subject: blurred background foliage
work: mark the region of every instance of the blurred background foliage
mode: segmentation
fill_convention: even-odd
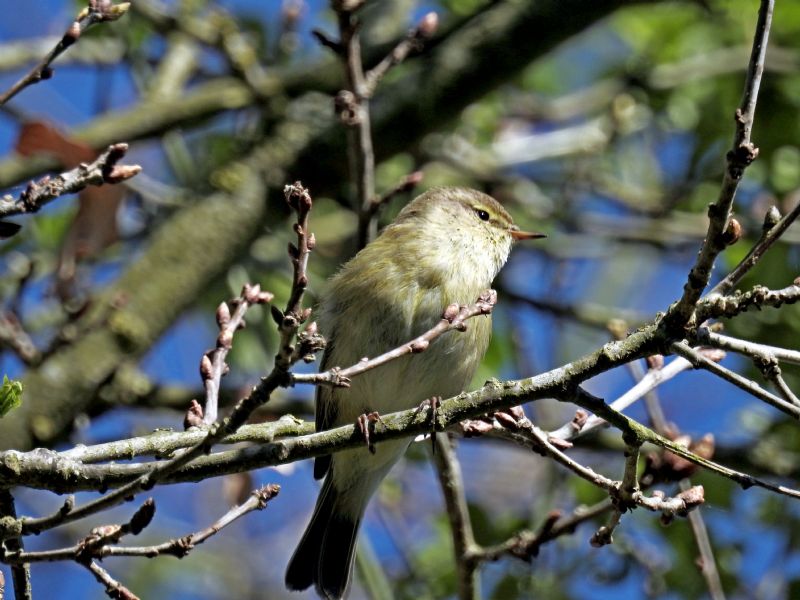
[[[364,55],[372,65],[429,10],[440,14],[440,31],[424,53],[395,68],[377,90],[373,103],[378,192],[389,190],[413,170],[425,174],[416,192],[435,185],[476,186],[501,200],[523,228],[548,232],[546,242],[519,247],[497,283],[500,294],[492,346],[475,381],[532,375],[576,358],[609,339],[608,321],[621,318],[632,329],[677,298],[706,228],[705,208],[717,195],[743,82],[758,6],[754,0],[703,0],[679,2],[535,2],[536,12],[513,0],[371,0],[363,11]],[[57,64],[54,78],[25,91],[0,112],[0,186],[12,193],[40,171],[19,166],[14,152],[49,152],[67,167],[101,140],[132,142],[129,159],[144,166],[119,205],[104,193],[59,201],[36,216],[20,219],[22,233],[0,245],[3,312],[19,316],[37,350],[26,358],[2,341],[1,370],[36,386],[36,375],[94,328],[107,325],[94,315],[102,293],[145,254],[154,234],[211,197],[236,213],[249,172],[267,184],[266,209],[234,245],[213,236],[218,221],[191,223],[208,244],[186,256],[187,267],[224,256],[190,294],[158,299],[147,311],[175,315],[88,389],[63,384],[64,394],[85,394],[85,401],[62,420],[38,429],[27,443],[66,446],[129,436],[158,427],[179,427],[188,400],[202,393],[196,365],[215,337],[214,307],[249,282],[259,282],[284,303],[291,279],[285,249],[291,235],[279,187],[294,178],[309,184],[316,201],[311,222],[319,243],[310,263],[312,299],[324,293],[326,279],[355,249],[356,225],[343,126],[333,119],[332,95],[342,86],[341,65],[309,34],[315,27],[334,35],[336,19],[324,0],[136,0],[128,17],[90,30]],[[254,484],[276,480],[284,490],[268,509],[228,528],[182,561],[108,560],[106,567],[143,598],[301,598],[283,591],[282,571],[316,496],[308,464],[289,467],[155,491],[160,513],[141,543],[190,532],[210,523]],[[597,550],[587,543],[602,517],[545,546],[530,564],[509,558],[484,566],[482,583],[485,598],[699,598],[708,596],[690,527],[684,519],[665,527],[641,509],[625,516],[612,545]],[[353,598],[448,598],[456,593],[450,534],[425,446],[417,443],[387,481],[367,517]],[[723,254],[714,275],[719,278],[749,250],[771,205],[786,211],[800,199],[800,2],[778,2],[753,136],[761,152],[741,185],[735,208],[746,237]],[[692,481],[706,486],[705,517],[725,591],[731,598],[788,598],[800,595],[800,512],[796,503],[699,472]],[[522,528],[537,528],[551,510],[569,511],[602,500],[601,493],[538,456],[495,441],[476,439],[458,444],[477,541],[498,544]],[[658,389],[665,415],[689,436],[715,435],[718,461],[755,474],[798,480],[797,425],[706,373],[686,373]],[[0,27],[0,87],[6,88],[50,46],[83,3],[48,0],[7,9]],[[269,315],[255,307],[235,342],[225,394],[229,402],[269,369],[277,338]],[[797,349],[800,307],[748,314],[724,326],[733,336]],[[70,563],[33,566],[35,597],[103,597],[100,587]],[[795,226],[741,285],[784,287],[798,275],[800,231]],[[580,442],[573,453],[580,461],[611,477],[621,476],[620,436],[610,430]],[[284,413],[311,415],[311,390],[282,391],[261,415],[266,420]],[[575,411],[551,401],[527,407],[529,415],[543,428],[557,428]],[[623,368],[590,381],[588,389],[610,401],[633,383]],[[88,530],[82,522],[30,541],[29,548],[71,544]],[[38,515],[58,505],[59,499],[21,490],[19,511]],[[380,224],[387,224],[413,194],[401,194],[380,211]],[[503,11],[530,19],[516,34],[504,33]],[[761,382],[756,367],[731,355],[724,363]],[[800,388],[800,371],[784,370],[792,389]],[[18,420],[1,433],[34,427]],[[634,406],[629,414],[646,421],[644,410]]]

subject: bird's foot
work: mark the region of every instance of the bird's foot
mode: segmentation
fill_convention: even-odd
[[[494,419],[498,421],[501,425],[507,429],[515,430],[520,428],[520,424],[525,422],[526,416],[522,406],[518,405],[499,410],[493,413]]]
[[[373,424],[378,421],[385,425],[380,415],[377,411],[373,411],[373,412],[361,414],[356,421],[356,425],[364,439],[365,443],[372,454],[376,452],[375,447],[370,438],[370,424]]]
[[[492,431],[496,423],[506,429],[514,431],[525,427],[530,424],[521,406],[513,406],[511,407],[486,414],[476,419],[464,420],[460,424],[465,437],[477,437]]]

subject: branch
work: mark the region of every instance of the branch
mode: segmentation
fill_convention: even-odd
[[[408,32],[407,36],[394,48],[374,67],[364,75],[364,86],[361,92],[365,97],[369,98],[373,96],[378,84],[391,68],[400,64],[411,54],[421,52],[426,41],[430,39],[436,32],[438,28],[438,15],[434,12],[429,12],[423,16],[416,27]]]
[[[542,545],[563,535],[575,533],[577,526],[606,512],[612,508],[611,499],[606,499],[590,507],[578,507],[569,515],[565,517],[558,511],[552,511],[537,532],[523,531],[518,533],[505,542],[482,550],[481,559],[487,561],[494,561],[507,554],[528,561],[537,556]]]
[[[37,364],[41,359],[41,354],[34,343],[31,337],[24,328],[17,315],[14,311],[4,311],[0,310],[0,347],[6,347],[12,349],[16,355],[25,365],[29,366]]]
[[[785,232],[800,214],[800,200],[785,217],[779,218],[778,208],[772,207],[765,216],[761,237],[751,249],[744,259],[724,278],[712,288],[708,295],[729,293],[750,269],[754,267],[771,247]]]
[[[435,436],[433,457],[444,498],[446,510],[450,523],[453,542],[457,574],[458,595],[461,600],[471,600],[479,598],[480,586],[478,562],[475,558],[481,551],[475,541],[465,495],[461,470],[451,442],[447,435]]]
[[[245,423],[256,408],[267,402],[275,389],[288,384],[288,369],[298,360],[291,342],[299,326],[310,315],[310,309],[301,310],[302,295],[308,282],[306,271],[308,255],[314,244],[313,234],[308,233],[308,215],[312,206],[312,200],[306,189],[298,182],[291,186],[286,186],[286,200],[299,216],[295,227],[298,237],[298,248],[290,247],[289,251],[294,270],[294,279],[286,312],[281,315],[279,326],[281,345],[272,370],[249,395],[238,402],[228,417],[210,426],[207,433],[201,441],[170,460],[148,465],[146,471],[120,488],[71,510],[65,514],[61,512],[37,519],[24,519],[23,530],[38,532],[80,519],[129,500],[137,493],[151,488],[203,454],[207,454],[216,443],[234,432]],[[261,292],[254,297],[259,299]]]
[[[359,33],[359,22],[352,12],[356,8],[348,8],[346,3],[334,1],[331,2],[337,14],[339,30],[341,53],[347,86],[336,95],[334,103],[336,112],[343,124],[347,126],[347,145],[351,176],[356,181],[356,192],[355,205],[359,219],[358,247],[364,247],[375,231],[369,232],[376,227],[369,222],[365,222],[363,215],[375,195],[375,163],[369,107],[369,96],[366,89],[365,76],[362,60]]]
[[[46,55],[42,61],[0,96],[0,106],[4,105],[17,94],[27,87],[43,80],[48,79],[53,76],[53,70],[50,65],[54,60],[79,39],[83,32],[96,23],[115,21],[124,15],[130,7],[130,2],[125,2],[114,5],[110,1],[96,0],[89,0],[88,7],[83,9],[79,14],[75,22],[73,22],[53,49]]]
[[[12,579],[15,600],[32,600],[32,593],[30,573],[30,568],[28,563],[24,561],[11,567]],[[0,519],[8,518],[16,520],[17,516],[14,499],[8,489],[0,488]],[[21,536],[9,536],[0,543],[0,553],[4,547],[7,551],[14,552],[20,552],[24,551],[24,545]],[[2,585],[0,585],[0,598],[3,598],[2,589]]]
[[[411,190],[421,181],[424,175],[422,171],[414,171],[403,178],[395,187],[372,199],[367,209],[367,215],[369,219],[374,219],[380,208],[396,196]]]
[[[491,314],[493,308],[497,301],[497,293],[493,290],[486,290],[480,294],[475,304],[469,306],[449,305],[443,313],[442,318],[436,325],[426,332],[408,343],[398,347],[370,360],[364,360],[345,369],[336,367],[320,373],[304,374],[291,374],[291,384],[303,383],[322,384],[344,387],[348,387],[352,378],[405,355],[424,352],[429,346],[431,342],[444,333],[454,330],[462,331],[466,330],[466,320],[475,316]]]
[[[610,407],[601,400],[590,395],[579,388],[567,394],[564,389],[574,389],[574,379],[589,376],[593,369],[588,357],[564,367],[523,380],[490,383],[480,389],[441,402],[434,416],[436,430],[443,430],[461,421],[522,403],[555,396],[575,403],[601,416],[623,432],[645,443],[655,444],[692,463],[733,481],[744,488],[755,486],[795,498],[800,498],[800,491],[778,484],[774,484],[724,466],[696,454],[680,444],[667,439]],[[215,453],[198,458],[188,467],[173,470],[157,479],[161,483],[196,481],[225,474],[290,463],[351,448],[363,448],[363,436],[356,425],[346,425],[336,429],[236,450]],[[53,452],[37,451],[26,452],[8,451],[0,453],[0,485],[16,485],[53,490],[62,493],[119,486],[170,463],[166,461],[133,464],[85,465],[65,458],[63,464],[53,460]],[[431,432],[430,414],[415,408],[383,416],[370,435],[373,442],[404,438]],[[20,525],[24,533],[34,533],[43,522],[25,518]],[[0,539],[14,534],[11,529],[0,529]]]
[[[308,218],[313,202],[308,190],[298,181],[284,187],[284,195],[288,204],[298,216],[293,228],[297,236],[297,245],[289,244],[288,249],[293,269],[292,287],[285,311],[281,312],[276,307],[272,307],[272,316],[277,324],[280,338],[278,354],[275,358],[275,367],[288,377],[288,369],[299,360],[308,356],[313,360],[313,354],[324,347],[324,341],[316,335],[316,325],[312,322],[307,329],[305,338],[300,338],[298,347],[294,347],[294,340],[300,326],[311,316],[311,309],[302,309],[302,299],[308,283],[307,264],[310,252],[314,249],[316,242],[314,234],[309,231]]]
[[[679,495],[673,498],[667,498],[655,493],[651,496],[646,496],[639,488],[636,478],[636,466],[638,459],[640,442],[634,437],[627,445],[625,472],[621,481],[615,481],[583,465],[566,455],[552,440],[549,435],[538,427],[524,415],[512,421],[504,418],[499,426],[507,429],[510,435],[499,434],[533,451],[551,458],[585,480],[609,493],[616,510],[622,513],[636,506],[640,506],[668,517],[675,515],[685,516],[688,512],[704,501],[702,487],[693,490],[691,494]],[[497,425],[492,432],[499,431]]]
[[[725,596],[716,562],[707,529],[702,515],[699,509],[689,513],[688,517],[691,528],[697,544],[699,555],[700,569],[706,581],[709,593],[712,600],[725,600]],[[690,483],[686,478],[680,482],[680,486],[683,491],[690,489]]]
[[[660,369],[650,369],[637,383],[609,405],[615,410],[622,411],[640,399],[663,383],[693,367],[690,362],[681,358],[677,358]],[[586,434],[601,426],[606,425],[606,421],[597,416],[586,417],[585,412],[581,418],[576,419],[549,433],[550,437],[566,441],[570,441]]]
[[[750,140],[758,92],[763,71],[774,4],[774,0],[762,0],[742,99],[735,115],[736,131],[732,148],[726,155],[727,163],[719,196],[716,202],[708,208],[709,223],[707,233],[695,263],[684,286],[682,297],[671,306],[664,319],[664,324],[669,328],[681,328],[689,322],[695,311],[695,307],[709,281],[716,258],[732,238],[729,228],[733,227],[731,219],[732,206],[739,182],[746,168],[758,155],[758,150]]]
[[[94,561],[86,563],[81,563],[95,576],[96,580],[104,586],[107,596],[116,600],[139,600],[139,597],[134,594],[122,584],[115,579],[102,567]]]
[[[36,453],[44,458],[45,454],[52,452],[52,458],[58,457],[86,465],[100,462],[128,460],[145,456],[170,456],[179,450],[193,446],[204,439],[206,432],[198,427],[185,432],[157,431],[146,436],[126,439],[90,446],[80,446],[58,453],[40,448]],[[314,432],[313,423],[306,423],[290,415],[285,415],[276,421],[241,426],[236,432],[221,439],[218,444],[232,445],[247,442],[258,444],[269,443],[279,438],[306,435]],[[5,453],[0,453],[1,458]]]
[[[700,327],[696,333],[697,341],[703,344],[749,356],[756,356],[773,357],[779,360],[793,364],[800,365],[800,351],[786,349],[778,347],[742,340],[714,332],[705,327]]]
[[[259,285],[252,286],[247,283],[243,288],[240,296],[231,302],[235,309],[232,315],[228,304],[222,302],[217,309],[216,314],[217,322],[220,332],[217,338],[215,349],[202,356],[200,370],[206,392],[203,422],[209,425],[217,420],[219,395],[221,379],[228,371],[228,366],[225,360],[232,347],[234,333],[245,326],[244,315],[252,304],[264,304],[272,301],[273,294],[262,291]]]
[[[124,143],[110,145],[96,160],[89,164],[82,164],[53,178],[46,176],[37,182],[30,182],[17,199],[7,194],[0,199],[0,218],[36,212],[48,203],[62,195],[77,193],[89,185],[116,184],[131,178],[141,171],[140,165],[116,165],[127,153],[128,145]]]
[[[674,352],[689,361],[696,368],[702,368],[726,380],[761,400],[800,421],[800,406],[788,402],[764,389],[755,382],[744,377],[712,361],[682,342],[675,342],[671,347]]]
[[[342,60],[348,86],[336,95],[335,104],[337,115],[348,128],[348,152],[351,171],[356,183],[356,205],[358,217],[358,248],[363,247],[377,232],[377,224],[374,218],[381,201],[375,193],[375,159],[369,103],[380,81],[391,68],[401,63],[413,52],[421,52],[425,41],[432,37],[438,26],[438,17],[435,12],[426,14],[415,28],[371,70],[365,73],[362,60],[359,32],[360,24],[354,13],[362,6],[357,2],[352,3],[333,0],[332,5],[337,14],[340,40],[334,42],[320,32],[314,32],[321,44],[333,50]]]
[[[80,555],[93,559],[101,559],[111,556],[138,556],[150,558],[163,555],[169,555],[182,558],[198,545],[202,543],[236,520],[255,510],[263,510],[267,505],[280,491],[280,485],[268,484],[252,492],[247,500],[242,504],[233,508],[214,523],[205,529],[156,545],[141,547],[113,545],[114,541],[107,543],[95,543],[88,550],[85,540],[75,546],[44,551],[32,552],[12,552],[3,556],[3,561],[10,564],[74,560]]]
[[[731,318],[754,308],[758,310],[764,307],[779,308],[785,304],[793,304],[800,301],[800,277],[798,282],[779,290],[771,290],[762,285],[757,285],[747,292],[726,296],[716,295],[710,295],[698,302],[697,307],[697,322],[702,323],[709,319],[723,318]]]

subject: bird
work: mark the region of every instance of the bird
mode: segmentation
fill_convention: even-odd
[[[318,324],[327,341],[320,370],[353,365],[364,357],[372,357],[407,343],[437,324],[449,304],[470,305],[485,291],[508,259],[514,241],[545,236],[520,230],[500,203],[487,194],[469,188],[439,187],[426,191],[407,204],[377,238],[363,248],[332,277],[318,309]],[[358,531],[369,501],[385,476],[404,453],[412,438],[402,438],[315,458],[314,478],[324,480],[310,521],[286,569],[285,584],[289,590],[304,590],[314,585],[319,596],[326,600],[345,598],[351,583]],[[349,387],[319,386],[316,393],[316,431],[357,422],[364,414],[392,412],[416,407],[429,398],[455,396],[468,386],[488,346],[491,335],[491,315],[472,318],[464,332],[447,334],[435,339],[424,353],[407,355],[355,377]]]

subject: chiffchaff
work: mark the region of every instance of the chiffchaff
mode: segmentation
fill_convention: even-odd
[[[444,308],[453,303],[465,305],[474,303],[482,290],[487,289],[508,258],[513,241],[544,236],[520,231],[500,204],[489,196],[471,189],[434,188],[409,203],[379,237],[363,249],[333,277],[319,311],[320,330],[328,338],[321,369],[355,364],[363,357],[373,357],[402,344],[427,331],[441,319]],[[326,476],[311,520],[289,564],[285,579],[288,589],[303,590],[314,584],[319,594],[326,599],[342,599],[350,584],[358,529],[369,500],[393,464],[401,457],[411,440],[407,439],[379,443],[372,454],[365,448],[353,449],[315,459],[314,478]],[[319,387],[316,398],[316,426],[318,431],[355,422],[360,415],[372,412],[387,413],[415,407],[433,396],[450,397],[464,391],[491,341],[491,321],[489,315],[471,320],[465,333],[441,336],[422,354],[408,355],[356,377],[348,388]]]

